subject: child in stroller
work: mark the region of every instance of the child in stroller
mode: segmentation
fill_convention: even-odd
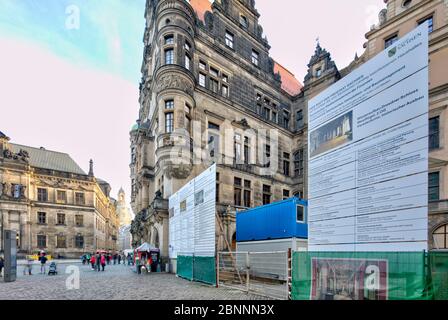
[[[55,262],[54,261],[52,262],[51,263],[49,267],[49,270],[48,275],[57,275],[57,266]]]

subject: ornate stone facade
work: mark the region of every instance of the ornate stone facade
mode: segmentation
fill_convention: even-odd
[[[11,144],[8,137],[0,132],[0,251],[3,251],[3,230],[15,230],[18,234],[17,242],[20,255],[35,253],[43,249],[53,256],[78,258],[81,254],[99,249],[112,250],[117,250],[118,221],[113,200],[109,198],[110,187],[106,182],[94,177],[93,172],[93,163],[90,164],[90,174],[86,174],[67,154],[47,150]]]
[[[329,52],[317,44],[315,52],[308,63],[308,72],[302,85],[292,74],[269,56],[270,47],[258,22],[259,16],[254,1],[232,0],[216,0],[212,4],[207,0],[176,1],[172,0],[148,0],[146,6],[145,53],[142,69],[139,118],[131,133],[131,150],[132,208],[137,214],[131,229],[135,245],[144,242],[159,242],[164,256],[168,255],[168,198],[212,163],[217,162],[217,209],[225,228],[224,235],[231,244],[235,239],[235,212],[239,209],[258,206],[293,196],[307,198],[307,120],[307,107],[308,101],[384,49],[384,37],[397,30],[401,35],[413,29],[421,19],[434,15],[434,32],[430,37],[431,67],[431,115],[438,113],[445,119],[446,95],[446,29],[446,4],[441,0],[413,0],[411,8],[396,10],[399,0],[389,1],[388,8],[379,15],[380,24],[367,33],[366,52],[342,70],[338,69]],[[432,170],[440,167],[444,182],[446,155],[442,149],[431,152]],[[279,142],[270,144],[268,138],[262,143],[255,143],[251,132],[257,134],[263,130],[276,131]],[[189,152],[191,146],[210,153],[211,161],[195,162],[196,151]],[[275,161],[277,165],[275,172],[265,173],[266,163],[260,160],[269,153],[271,168]],[[440,196],[446,199],[447,186],[441,182]],[[441,121],[441,148],[445,139],[444,121]],[[220,236],[217,250],[228,249]],[[236,133],[230,140],[224,133],[228,130]],[[184,148],[175,148],[178,141],[185,141]],[[197,125],[201,134],[199,139],[194,138]],[[181,160],[174,162],[176,153]]]

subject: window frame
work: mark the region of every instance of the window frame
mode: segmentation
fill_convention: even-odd
[[[228,30],[226,30],[225,33],[225,43],[227,47],[233,50],[234,48],[235,42],[235,38],[234,33],[233,33]]]
[[[174,111],[169,111],[171,112],[165,112],[165,123],[164,121],[165,127],[165,133],[170,134],[174,132]]]
[[[165,50],[164,48],[164,53],[165,65],[171,65],[175,64],[174,58],[175,54],[174,53],[174,48],[166,48]],[[168,53],[171,53],[169,56]]]

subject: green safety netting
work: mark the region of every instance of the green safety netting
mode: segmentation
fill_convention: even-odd
[[[448,300],[448,252],[430,252],[429,255],[430,277],[430,282],[434,300]]]
[[[196,281],[205,283],[213,285],[216,285],[216,262],[215,257],[208,257],[188,255],[178,255],[177,260],[177,274],[178,276],[191,281]]]
[[[207,284],[216,285],[216,264],[215,257],[205,257],[195,256],[193,266],[193,277],[194,281],[202,282]]]
[[[177,258],[177,274],[178,276],[188,280],[193,280],[193,256],[184,256],[178,255]]]
[[[427,255],[423,252],[293,252],[291,297],[295,300],[406,300],[429,299],[433,298],[432,293],[428,288],[428,271]]]

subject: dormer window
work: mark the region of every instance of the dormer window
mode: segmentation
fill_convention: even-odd
[[[316,71],[316,77],[319,78],[322,74],[322,69],[320,66]]]
[[[248,19],[245,16],[241,15],[240,18],[240,23],[242,27],[247,29],[249,25]]]

